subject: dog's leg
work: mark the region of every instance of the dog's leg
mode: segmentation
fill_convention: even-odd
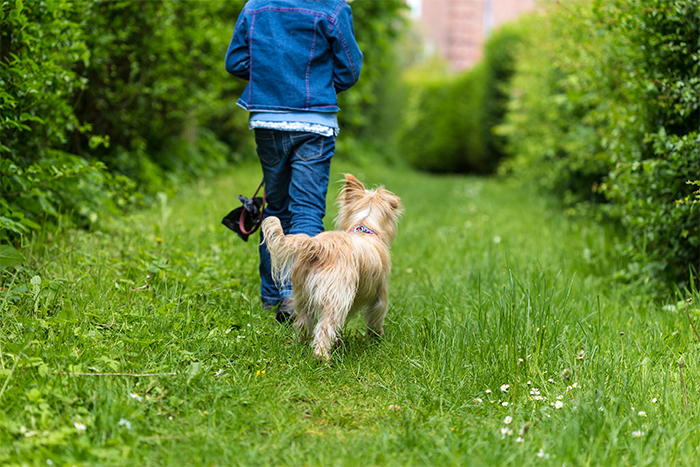
[[[294,311],[294,326],[298,339],[301,344],[307,343],[311,338],[316,315],[312,305],[309,299],[308,291],[304,289],[304,282],[298,277],[293,277],[292,282]]]
[[[379,337],[383,336],[383,326],[388,310],[388,286],[383,286],[378,298],[374,302],[369,305],[365,314],[365,319],[368,330],[368,336],[372,336]]]
[[[294,324],[297,334],[300,343],[304,344],[310,341],[310,340],[313,335],[314,311],[305,308],[297,310],[295,316],[296,316]]]
[[[317,325],[314,331],[314,356],[325,361],[329,361],[331,350],[336,341],[338,333],[344,322],[344,320],[340,323],[337,316],[324,316]],[[327,314],[324,310],[324,315],[328,315]]]
[[[345,286],[339,287],[337,282],[334,283],[335,289],[327,288],[321,288],[327,292],[317,297],[317,302],[321,311],[318,323],[314,330],[314,355],[318,358],[327,361],[330,359],[330,353],[332,348],[336,343],[347,317],[353,302],[356,290],[356,284],[349,277],[344,281],[340,281]],[[327,290],[331,290],[330,294]]]

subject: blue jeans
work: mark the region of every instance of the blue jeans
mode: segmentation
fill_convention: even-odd
[[[326,137],[311,133],[256,129],[255,134],[258,155],[262,166],[267,196],[264,217],[274,216],[279,218],[285,234],[304,234],[314,236],[324,231],[323,220],[325,212],[331,160],[335,149],[335,137]],[[260,257],[261,299],[264,306],[277,306],[283,299],[291,297],[291,283],[276,285],[272,279],[270,269],[270,256],[261,231],[260,237],[261,243],[259,247]]]

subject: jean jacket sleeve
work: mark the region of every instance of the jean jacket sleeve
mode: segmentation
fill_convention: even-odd
[[[363,57],[355,38],[351,7],[345,3],[336,18],[335,25],[331,31],[331,41],[334,55],[333,70],[333,82],[336,92],[344,91],[350,88],[359,80]]]
[[[242,79],[249,80],[250,66],[250,51],[248,41],[248,31],[247,22],[243,12],[239,17],[233,32],[232,38],[225,57],[225,65],[226,69],[229,73]]]

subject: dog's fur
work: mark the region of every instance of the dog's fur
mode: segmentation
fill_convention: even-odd
[[[337,230],[324,232],[312,238],[304,234],[284,235],[280,222],[276,217],[269,217],[262,222],[264,238],[271,256],[273,277],[279,283],[291,272],[295,326],[301,342],[306,342],[313,337],[314,355],[329,361],[331,350],[347,318],[364,310],[368,334],[381,336],[388,307],[388,288],[391,265],[389,248],[396,234],[398,218],[404,211],[399,198],[382,187],[370,191],[354,176],[345,174],[345,184],[338,197],[339,212],[335,221]],[[353,232],[357,226],[363,226],[375,233]]]

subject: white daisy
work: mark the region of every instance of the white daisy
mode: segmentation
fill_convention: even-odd
[[[511,436],[513,433],[512,429],[506,428],[508,427],[504,427],[500,429],[500,430],[502,437],[501,439],[503,439],[507,436]]]

